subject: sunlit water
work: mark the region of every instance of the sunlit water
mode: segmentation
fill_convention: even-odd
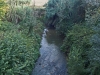
[[[67,75],[66,62],[67,64],[66,59],[63,53],[59,50],[62,43],[62,39],[63,40],[59,35],[54,29],[51,29],[47,30],[49,29],[44,29],[43,36],[41,41],[40,56],[38,60],[32,73],[32,75]]]

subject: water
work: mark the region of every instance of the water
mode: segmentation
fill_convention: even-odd
[[[47,30],[49,29],[44,29],[44,31],[41,43],[40,54],[41,54],[38,60],[32,73],[32,75],[67,75],[67,71],[66,66],[67,68],[66,63],[67,63],[66,60],[65,55],[59,50],[62,43],[62,39],[63,40],[59,35],[54,29],[51,29]]]

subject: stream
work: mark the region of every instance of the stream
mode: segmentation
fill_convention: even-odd
[[[67,64],[66,59],[66,58],[64,54],[60,51],[60,47],[62,43],[63,38],[61,38],[57,32],[55,31],[57,30],[51,29],[44,29],[44,30],[41,42],[40,55],[40,56],[35,65],[35,68],[33,70],[32,75],[68,75],[67,73],[67,69],[66,66],[67,68],[66,62]]]

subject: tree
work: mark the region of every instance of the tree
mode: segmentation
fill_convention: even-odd
[[[65,34],[68,30],[69,29],[71,28],[74,23],[79,23],[85,21],[85,9],[84,2],[81,0],[73,0],[75,1],[71,0],[49,0],[46,10],[46,14],[47,24],[48,26],[52,26],[56,28],[57,30],[63,34]]]

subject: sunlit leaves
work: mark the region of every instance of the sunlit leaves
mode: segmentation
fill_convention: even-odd
[[[5,0],[0,0],[0,19],[3,19],[7,10],[7,6],[5,2],[7,1]]]

